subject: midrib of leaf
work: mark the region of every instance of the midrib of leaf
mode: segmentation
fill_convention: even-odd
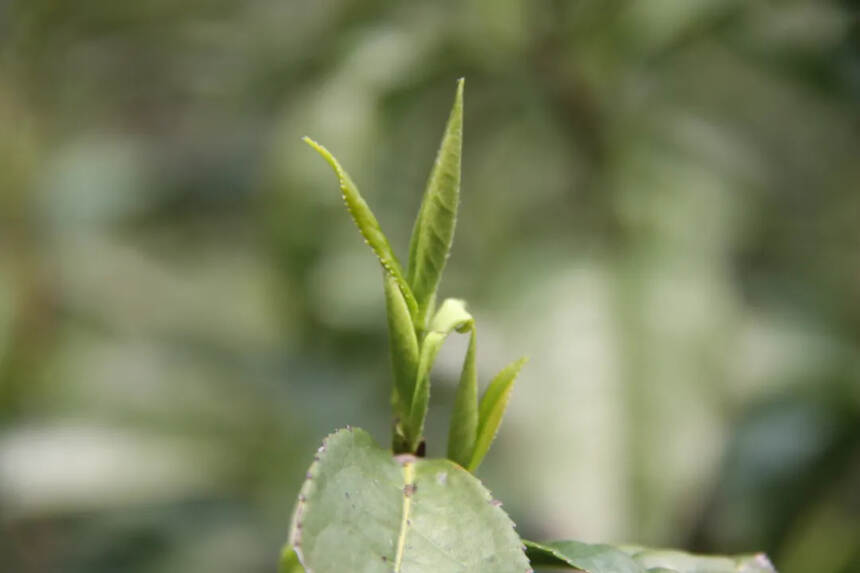
[[[307,478],[301,489],[288,540],[302,566],[310,573],[345,573],[351,571],[365,571],[377,573],[436,573],[444,571],[468,571],[472,573],[521,573],[528,570],[528,563],[512,522],[479,481],[463,468],[447,460],[417,458],[408,454],[392,456],[390,451],[379,447],[368,433],[358,428],[349,428],[333,433],[325,439],[307,473]],[[284,564],[293,565],[295,560],[284,559]]]
[[[412,503],[412,493],[409,488],[414,487],[414,477],[415,473],[413,461],[404,461],[402,467],[404,486],[404,498],[401,522],[398,538],[395,563],[394,573],[400,573],[406,544],[406,537],[410,518],[410,514]]]

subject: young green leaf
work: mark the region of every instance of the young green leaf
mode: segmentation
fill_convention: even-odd
[[[300,493],[294,521],[288,539],[305,567],[314,573],[435,573],[459,571],[473,573],[522,573],[530,569],[522,545],[510,519],[477,479],[459,466],[447,460],[426,460],[407,455],[395,456],[376,445],[370,435],[359,428],[337,431],[326,439],[316,455]]]
[[[488,451],[497,433],[507,406],[516,376],[527,361],[527,358],[522,358],[505,367],[491,382],[481,399],[479,411],[479,425],[474,450],[467,468],[473,472],[477,469]]]
[[[461,159],[463,116],[463,95],[464,79],[459,79],[454,104],[431,172],[411,237],[407,277],[414,293],[418,306],[416,325],[423,328],[432,298],[437,290],[452,244],[459,201],[461,174]]]
[[[348,210],[364,239],[374,252],[387,273],[395,278],[413,317],[417,316],[417,304],[413,293],[403,275],[402,269],[395,255],[374,214],[361,195],[357,187],[348,174],[341,166],[335,157],[323,146],[308,137],[302,139],[320,154],[329,164],[334,171],[338,179],[343,198]]]
[[[476,364],[476,329],[473,324],[470,336],[469,346],[464,361],[453,409],[450,426],[447,457],[464,467],[468,466],[474,449],[479,421],[478,406],[478,384]]]
[[[453,330],[463,333],[467,332],[471,329],[473,322],[473,317],[466,309],[465,300],[449,298],[443,301],[430,324],[430,331],[440,333],[449,333]]]
[[[446,299],[441,306],[431,322],[430,328],[422,341],[415,389],[413,394],[407,434],[410,440],[411,451],[415,451],[421,439],[429,401],[430,383],[429,376],[437,354],[448,335],[454,330],[465,333],[473,327],[474,321],[466,309],[464,301],[456,299]]]
[[[383,277],[384,281],[389,333],[390,347],[394,378],[395,408],[398,419],[405,419],[409,414],[419,362],[419,347],[414,325],[411,318],[407,304],[395,278],[386,272]]]

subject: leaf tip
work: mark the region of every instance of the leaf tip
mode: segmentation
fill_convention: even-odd
[[[303,136],[302,141],[304,142],[320,154],[329,164],[336,173],[338,177],[342,177],[342,169],[330,151],[324,146],[308,136]]]
[[[463,106],[464,92],[465,78],[462,77],[457,80],[457,85],[456,89],[454,105],[453,106],[452,115],[456,115],[462,122]]]
[[[323,146],[308,136],[306,135],[300,139],[305,143],[320,153],[323,148],[324,150]]]

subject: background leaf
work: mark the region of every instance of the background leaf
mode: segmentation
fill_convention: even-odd
[[[461,176],[461,158],[463,115],[463,95],[464,79],[459,79],[455,99],[425,192],[410,242],[408,278],[418,304],[418,325],[423,328],[425,318],[440,281],[449,253],[453,239],[458,208]]]
[[[369,434],[359,429],[339,430],[326,439],[308,473],[308,478],[301,491],[289,539],[304,565],[315,573],[340,573],[355,571],[370,573],[438,573],[448,571],[468,571],[472,573],[522,573],[528,570],[528,564],[512,522],[477,479],[462,468],[446,460],[425,460],[406,455],[395,457],[375,444]]]

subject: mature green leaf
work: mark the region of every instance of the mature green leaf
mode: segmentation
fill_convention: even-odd
[[[533,566],[568,567],[591,573],[645,573],[645,569],[624,552],[609,545],[592,545],[575,541],[562,541],[547,543],[538,543],[525,541],[526,551],[528,558]]]
[[[491,382],[481,399],[479,411],[479,423],[475,445],[468,467],[469,470],[474,472],[479,466],[489,449],[498,431],[508,403],[515,379],[528,359],[524,357],[506,366]]]
[[[394,253],[375,216],[349,175],[341,166],[335,157],[323,146],[308,137],[302,139],[320,154],[329,164],[337,176],[344,201],[355,223],[366,242],[374,252],[385,270],[396,279],[412,316],[415,317],[417,312],[417,304],[413,293],[403,275],[402,268]]]
[[[305,573],[305,570],[302,566],[292,546],[288,544],[282,553],[279,573]]]
[[[295,548],[298,558],[307,570],[316,573],[360,572],[365,573],[525,573],[529,566],[512,522],[477,479],[459,466],[447,460],[424,460],[409,455],[393,456],[375,444],[369,434],[358,428],[337,431],[325,440],[308,472],[308,478],[302,488],[288,542]]]
[[[763,554],[730,557],[695,555],[679,551],[647,549],[639,547],[614,547],[607,545],[593,545],[575,541],[560,541],[548,543],[537,543],[526,541],[527,554],[533,566],[566,567],[592,573],[775,573],[775,569]]]
[[[446,299],[441,306],[431,322],[430,328],[422,341],[415,389],[413,394],[407,434],[410,440],[411,451],[415,451],[421,439],[429,401],[430,389],[430,373],[437,354],[448,335],[455,329],[461,332],[466,332],[472,328],[474,323],[473,318],[466,309],[464,301],[457,299]]]
[[[463,95],[464,79],[459,79],[455,99],[433,168],[431,172],[410,242],[409,264],[407,276],[418,304],[417,326],[423,328],[431,301],[438,287],[450,250],[453,239],[459,200],[461,173],[461,159],[463,116]]]
[[[450,424],[447,457],[462,466],[467,467],[471,459],[476,440],[479,421],[478,406],[478,382],[476,364],[476,329],[473,324],[471,332],[469,346],[464,361],[459,382]]]
[[[638,547],[629,547],[624,549],[638,562],[647,569],[661,568],[681,573],[774,573],[775,569],[766,556],[762,554],[735,556],[720,556],[698,555],[675,550],[655,549],[650,549]]]
[[[391,357],[394,377],[395,407],[398,419],[404,420],[409,414],[417,374],[419,358],[419,345],[414,326],[405,300],[395,278],[386,272],[384,279]]]

